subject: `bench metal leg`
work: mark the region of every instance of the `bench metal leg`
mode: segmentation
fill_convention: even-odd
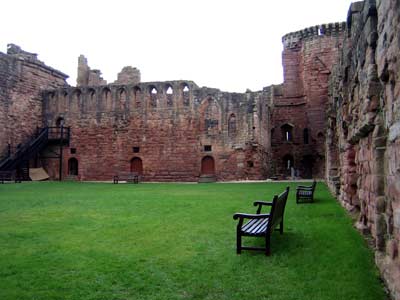
[[[241,241],[242,243],[241,239],[241,235],[240,232],[237,232],[237,254],[241,254]]]
[[[265,254],[266,256],[270,256],[271,255],[270,244],[270,237],[269,233],[266,237],[266,241],[265,248],[266,246],[265,250]]]

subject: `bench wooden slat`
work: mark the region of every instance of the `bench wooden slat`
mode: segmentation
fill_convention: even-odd
[[[242,227],[242,229],[241,229],[244,234],[254,235],[258,235],[265,234],[267,228],[268,220],[269,219],[260,219],[256,220],[251,220]]]

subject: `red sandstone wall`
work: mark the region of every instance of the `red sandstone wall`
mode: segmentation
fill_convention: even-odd
[[[311,27],[298,32],[288,34],[283,37],[284,49],[283,53],[284,83],[273,96],[272,124],[274,132],[272,140],[272,148],[274,165],[272,172],[280,176],[289,176],[290,172],[286,165],[286,157],[292,156],[294,163],[293,167],[298,170],[301,177],[309,178],[313,177],[324,178],[325,152],[325,142],[327,114],[329,75],[334,64],[337,59],[343,36],[344,23],[331,24]],[[285,141],[282,132],[282,127],[285,123],[293,126],[293,141]],[[308,144],[304,140],[304,129],[308,129]]]
[[[75,157],[79,162],[79,180],[111,180],[114,174],[130,171],[131,158],[138,157],[143,161],[143,179],[151,181],[197,181],[201,173],[201,162],[204,156],[212,156],[215,162],[215,174],[218,180],[256,179],[265,178],[265,141],[258,142],[265,129],[263,118],[268,114],[266,105],[262,113],[256,108],[261,107],[262,95],[254,93],[238,94],[222,93],[218,90],[199,88],[193,83],[175,82],[158,82],[135,85],[115,85],[109,86],[62,89],[48,93],[45,98],[46,107],[45,117],[49,125],[54,125],[58,117],[65,118],[65,126],[71,126],[71,141],[70,148],[75,148],[77,153],[71,154],[71,149],[66,149],[63,164],[64,176],[68,176],[68,158]],[[57,178],[58,171],[55,162],[48,161],[48,169],[53,177]],[[205,145],[211,145],[212,151],[205,151]],[[139,153],[133,153],[133,147],[140,147]],[[173,91],[172,95],[165,93],[170,86]],[[183,92],[184,85],[189,87],[189,92]],[[151,93],[155,87],[157,93]]]
[[[334,187],[335,168],[341,178],[339,199],[347,209],[360,213],[357,225],[364,233],[370,233],[375,243],[376,262],[395,299],[400,299],[400,169],[400,65],[399,57],[400,49],[400,2],[395,0],[357,2],[352,4],[348,17],[348,30],[340,60],[332,77],[330,97],[331,108],[328,147],[327,169],[332,170],[327,179]],[[339,157],[339,166],[334,160]]]
[[[18,144],[27,142],[32,135],[36,132],[36,127],[40,127],[43,125],[42,112],[42,96],[41,91],[46,88],[54,88],[66,85],[66,80],[67,76],[58,71],[48,67],[38,60],[34,54],[23,51],[18,47],[13,45],[8,48],[8,54],[0,53],[0,155],[0,159],[6,155],[9,142],[11,145],[11,150],[14,151]]]

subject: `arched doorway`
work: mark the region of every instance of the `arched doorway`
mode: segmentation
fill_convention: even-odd
[[[143,175],[143,165],[142,161],[139,157],[135,157],[131,159],[130,166],[130,171],[134,173],[136,173],[140,175]]]
[[[302,162],[303,172],[302,177],[308,179],[314,178],[313,177],[313,172],[312,172],[315,159],[314,159],[312,155],[307,155],[303,157]]]
[[[68,175],[75,176],[79,175],[78,174],[78,160],[75,158],[70,158],[68,161]]]
[[[64,125],[64,121],[65,122],[63,117],[58,117],[56,120],[56,127],[60,127]]]
[[[204,156],[201,162],[201,174],[204,175],[214,175],[215,173],[215,163],[213,157],[209,156]]]

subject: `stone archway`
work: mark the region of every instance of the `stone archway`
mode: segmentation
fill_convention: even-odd
[[[130,171],[134,173],[136,173],[140,175],[143,175],[143,164],[142,160],[139,157],[135,157],[131,159],[130,164]]]

